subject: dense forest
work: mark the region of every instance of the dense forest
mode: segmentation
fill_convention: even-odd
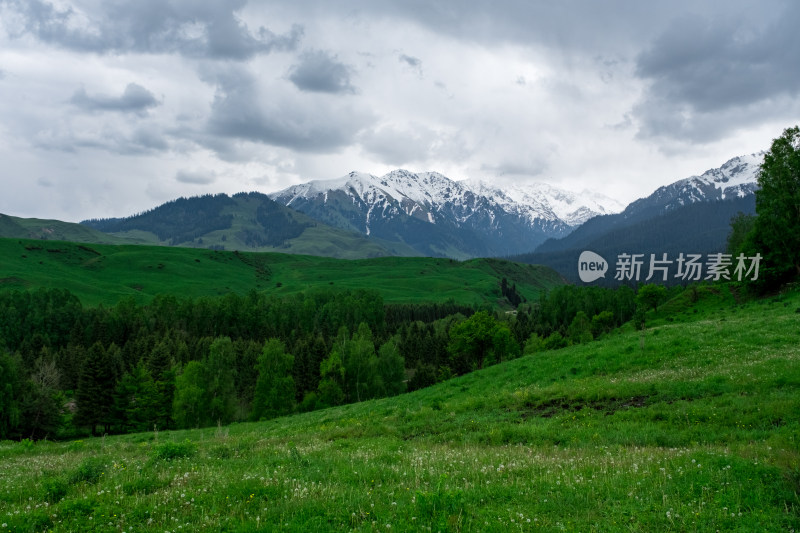
[[[386,305],[375,291],[319,290],[288,297],[267,296],[253,291],[245,295],[230,294],[217,298],[182,298],[161,295],[145,306],[129,298],[112,307],[85,308],[73,294],[63,289],[0,292],[0,439],[73,437],[78,435],[196,427],[267,418],[392,395],[419,388],[526,353],[590,341],[635,316],[637,296],[631,288],[611,289],[563,286],[543,295],[537,302],[521,302],[516,312],[501,313],[450,303]],[[504,279],[502,291],[514,295],[514,286]]]

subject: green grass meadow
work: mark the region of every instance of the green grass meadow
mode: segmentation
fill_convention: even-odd
[[[496,306],[501,299],[500,280],[505,277],[517,284],[519,292],[528,299],[536,299],[540,292],[565,282],[556,272],[549,268],[491,259],[478,259],[462,262],[447,259],[412,257],[390,257],[355,260],[271,253],[228,252],[172,247],[130,245],[120,246],[32,240],[0,239],[0,289],[66,288],[88,306],[113,305],[123,298],[132,296],[140,302],[146,302],[159,294],[172,294],[189,297],[218,296],[233,292],[243,295],[252,289],[281,296],[318,288],[355,289],[376,289],[387,303],[408,303],[453,300],[458,303]]]
[[[796,290],[767,299],[740,304],[726,286],[702,290],[693,304],[689,290],[648,317],[644,332],[626,326],[595,342],[522,357],[406,395],[256,423],[173,432],[153,432],[68,442],[0,443],[0,531],[12,531],[602,531],[799,531],[800,519],[800,293]]]

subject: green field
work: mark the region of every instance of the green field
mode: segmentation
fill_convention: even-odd
[[[309,256],[269,253],[227,252],[171,247],[130,245],[118,246],[35,240],[0,239],[0,289],[66,288],[80,298],[84,305],[113,305],[122,298],[132,296],[142,303],[148,301],[158,294],[172,294],[191,297],[224,295],[231,292],[243,294],[253,290],[281,295],[322,287],[346,289],[376,289],[388,304],[453,300],[458,303],[495,306],[503,304],[500,294],[500,282],[503,277],[516,284],[519,292],[527,299],[535,299],[541,291],[563,283],[562,278],[549,268],[491,259],[478,259],[462,262],[442,258],[392,257],[357,260],[346,260]]]
[[[692,303],[689,290],[648,317],[648,327],[643,333],[627,326],[595,342],[532,355],[501,364],[406,395],[256,423],[185,431],[148,433],[68,442],[0,443],[0,521],[3,531],[329,531],[798,531],[800,525],[800,295],[798,291],[740,305],[726,287],[701,290],[699,302]]]

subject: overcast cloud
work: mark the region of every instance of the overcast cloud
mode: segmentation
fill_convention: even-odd
[[[371,0],[289,2],[161,0],[0,0],[0,213],[67,220],[130,215],[183,195],[257,190],[269,192],[312,179],[336,178],[354,170],[382,174],[399,166],[414,171],[438,171],[454,179],[477,178],[504,183],[543,181],[572,190],[595,189],[628,203],[659,186],[720,165],[733,156],[764,150],[785,128],[800,123],[799,4],[791,0],[746,1],[678,0],[668,3],[578,0],[517,2],[500,0],[391,2]]]

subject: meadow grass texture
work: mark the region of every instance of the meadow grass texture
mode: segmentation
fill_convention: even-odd
[[[0,443],[0,531],[598,531],[798,531],[800,522],[800,291],[739,305],[724,287],[706,292],[693,304],[687,293],[650,316],[644,332],[627,326],[594,342],[519,358],[406,395],[255,423],[172,432],[152,432],[68,442]]]
[[[389,303],[413,303],[452,300],[459,304],[496,306],[504,305],[499,283],[504,276],[516,285],[521,295],[529,300],[536,300],[540,293],[563,283],[562,277],[550,268],[493,259],[477,259],[461,262],[442,258],[398,257],[352,260],[289,254],[218,251],[160,246],[128,245],[123,246],[12,239],[0,239],[0,290],[28,290],[40,287],[66,289],[76,295],[85,306],[114,305],[123,298],[130,297],[143,304],[160,294],[173,294],[185,297],[215,297],[233,293],[244,295],[251,290],[280,296],[318,289],[374,289]]]

